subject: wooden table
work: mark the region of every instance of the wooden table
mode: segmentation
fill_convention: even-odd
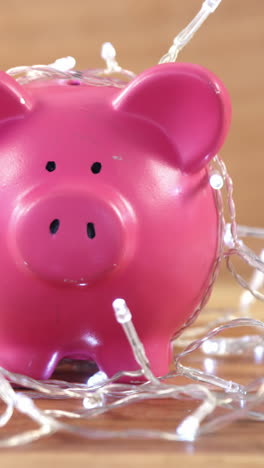
[[[101,441],[84,440],[60,433],[23,448],[0,451],[0,466],[5,468],[14,467],[54,467],[61,466],[69,468],[74,466],[111,467],[172,467],[185,465],[189,467],[224,467],[248,467],[263,466],[263,451],[264,447],[263,434],[263,423],[239,421],[212,435],[204,436],[194,443],[181,443],[137,440],[125,441],[121,440]],[[164,400],[162,401],[150,401],[114,411],[91,422],[84,422],[84,426],[117,429],[128,428],[145,428],[174,430],[180,421],[196,406],[196,402],[189,402]],[[263,362],[254,363],[254,359],[242,357],[214,360],[215,372],[221,377],[243,383],[247,382],[263,375]],[[227,283],[219,283],[215,290],[210,306],[224,307],[236,305],[239,297],[240,290],[231,280]],[[8,428],[0,430],[0,435],[3,436],[14,431],[23,431],[33,426],[21,415],[17,414]],[[72,409],[76,403],[61,401],[52,402],[40,401],[40,407]],[[194,367],[203,369],[206,364],[204,356],[196,352],[187,362]],[[263,318],[263,305],[258,303],[253,307],[254,317]],[[63,378],[75,377],[69,373],[69,367],[65,366]],[[200,322],[204,321],[201,315]]]
[[[77,58],[79,68],[103,66],[99,56],[101,43],[109,39],[116,45],[121,65],[139,72],[148,67],[154,65],[169,46],[173,37],[185,26],[201,5],[201,1],[145,0],[138,2],[131,0],[100,0],[89,2],[82,0],[46,0],[42,2],[34,0],[10,0],[1,4],[0,30],[1,48],[1,69],[17,65],[40,63],[49,63],[59,57],[71,54]],[[198,63],[211,69],[223,79],[232,97],[234,112],[233,124],[229,139],[222,154],[235,181],[235,192],[240,223],[252,225],[263,225],[263,209],[259,209],[263,195],[263,88],[264,2],[259,0],[226,0],[180,56],[180,60]],[[211,436],[207,436],[194,443],[163,443],[155,441],[89,441],[58,434],[28,447],[0,452],[0,466],[4,468],[15,467],[71,467],[75,466],[108,467],[180,467],[184,464],[189,467],[251,467],[263,465],[263,424],[240,421]],[[145,427],[173,429],[192,407],[189,403],[164,401],[145,403],[114,412],[90,423],[100,427]],[[217,371],[221,377],[247,381],[263,374],[263,363],[253,365],[251,360],[231,359],[218,362]],[[240,291],[230,282],[218,285],[213,301],[219,307],[235,304]],[[27,420],[18,415],[7,430],[22,431],[29,427]],[[203,366],[203,358],[198,354],[193,357],[195,366]],[[263,316],[261,303],[254,310],[258,316]],[[47,402],[43,401],[40,405],[47,408]],[[8,432],[0,429],[1,436]]]

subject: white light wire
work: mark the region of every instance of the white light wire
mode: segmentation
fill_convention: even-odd
[[[205,0],[203,3],[201,8],[197,14],[191,22],[174,38],[173,43],[168,52],[161,58],[159,63],[162,64],[162,63],[175,62],[181,49],[187,45],[194,35],[202,25],[209,15],[213,13],[220,4],[222,0]]]
[[[82,81],[92,86],[111,86],[119,88],[123,88],[127,83],[127,81],[133,79],[136,75],[132,72],[121,67],[116,60],[116,52],[114,47],[110,42],[102,44],[101,55],[106,64],[106,69],[91,69],[84,71],[79,71],[74,69],[76,62],[72,56],[57,59],[56,61],[48,65],[43,65],[21,66],[11,68],[7,70],[8,74],[16,79],[19,83],[24,85],[34,80],[53,79],[76,80]],[[110,76],[113,74],[119,74],[120,78]]]
[[[0,367],[0,398],[6,406],[0,417],[0,427],[4,427],[11,419],[15,409],[39,424],[39,428],[0,439],[0,447],[11,447],[29,443],[59,431],[95,439],[124,438],[134,438],[157,439],[175,441],[192,441],[201,435],[217,430],[233,421],[243,418],[264,421],[264,413],[255,410],[264,400],[264,378],[256,380],[245,386],[183,365],[180,361],[185,357],[200,348],[204,354],[226,356],[240,354],[246,350],[262,349],[264,353],[263,322],[244,317],[252,303],[252,298],[263,299],[264,297],[257,289],[263,286],[264,271],[263,252],[259,257],[243,243],[242,237],[253,237],[264,238],[264,229],[241,226],[237,225],[232,181],[222,160],[216,156],[209,172],[209,182],[215,191],[216,201],[219,213],[219,238],[225,241],[219,243],[219,251],[209,287],[201,303],[184,328],[190,325],[206,302],[216,278],[221,260],[226,257],[229,269],[241,286],[250,292],[250,296],[242,296],[239,311],[227,311],[223,317],[217,317],[205,326],[194,327],[186,329],[183,336],[177,338],[177,346],[187,346],[185,350],[174,358],[175,371],[161,378],[153,375],[144,347],[138,336],[132,320],[132,315],[123,299],[119,299],[113,303],[117,322],[121,325],[131,347],[136,361],[139,365],[138,371],[126,371],[118,373],[109,380],[104,374],[89,380],[89,384],[71,383],[57,380],[37,381],[26,376],[12,373]],[[156,431],[140,429],[114,430],[103,430],[81,427],[60,421],[63,419],[90,419],[111,410],[148,399],[192,399],[200,402],[200,406],[179,424],[175,423],[175,431]],[[133,78],[136,74],[121,68],[116,60],[116,53],[111,43],[105,43],[102,49],[102,57],[106,63],[106,69],[82,72],[74,70],[75,60],[71,57],[56,60],[53,64],[24,67],[15,67],[7,71],[22,84],[38,79],[77,79],[93,86],[106,86],[125,87],[125,81]],[[200,11],[194,19],[176,38],[168,53],[161,59],[160,63],[176,60],[178,53],[189,41],[204,21],[219,5],[221,1],[204,1]],[[39,409],[35,404],[33,399],[75,399],[80,402],[80,407],[72,412],[66,409]],[[255,269],[251,282],[247,283],[236,271],[231,262],[231,255],[239,256]],[[219,338],[218,333],[237,327],[253,327],[260,331],[259,335],[248,335],[237,338]],[[223,189],[226,189],[230,221],[230,225],[225,222],[222,198]],[[177,381],[178,376],[184,376],[197,383],[184,385],[170,384],[172,377]],[[135,380],[143,376],[148,380],[138,385],[120,383],[120,379],[129,377]],[[223,417],[214,417],[214,411],[220,407],[227,410]],[[26,389],[16,393],[11,384]],[[117,73],[123,76],[122,81],[109,75]],[[210,422],[206,420],[211,415]]]
[[[246,387],[211,375],[206,375],[197,370],[183,366],[179,361],[187,355],[200,347],[207,338],[205,337],[191,345],[180,355],[175,358],[176,376],[183,375],[200,383],[181,386],[164,382],[174,374],[166,375],[162,380],[155,378],[145,383],[138,385],[113,383],[113,379],[103,382],[101,386],[89,387],[84,385],[61,383],[64,387],[69,386],[69,391],[64,393],[64,398],[74,398],[83,400],[82,408],[73,412],[64,410],[40,410],[34,403],[28,391],[16,393],[10,383],[18,383],[22,378],[25,387],[38,389],[34,396],[36,398],[44,392],[46,396],[48,391],[50,398],[57,398],[62,389],[57,389],[57,382],[44,383],[0,369],[0,397],[6,404],[24,414],[40,425],[38,429],[0,439],[0,447],[11,447],[29,443],[56,432],[61,431],[92,439],[129,438],[161,439],[171,441],[194,440],[198,437],[242,417],[259,420],[264,419],[264,414],[260,412],[252,412],[252,408],[263,402],[263,380],[252,382]],[[103,430],[92,428],[86,428],[59,421],[60,418],[90,419],[117,408],[148,399],[164,399],[162,398],[182,399],[191,398],[202,402],[199,407],[176,427],[176,431],[158,431],[138,429],[114,430]],[[130,334],[130,330],[134,329],[131,312],[126,321],[118,321],[128,337],[128,341],[137,360],[139,355],[143,365],[138,375],[144,373],[143,368],[149,368],[149,364],[145,354],[144,347],[136,333]],[[264,323],[251,319],[239,319],[210,332],[208,338],[226,329],[241,326],[252,326],[264,329]],[[208,415],[213,413],[217,407],[226,408],[228,413],[216,423],[216,419],[209,423],[204,423]],[[206,387],[204,383],[219,389],[223,389],[225,393],[220,393]],[[242,398],[244,403],[243,412],[238,405]],[[125,315],[128,309],[124,300],[123,311]],[[84,404],[85,400],[90,400],[91,405]],[[251,396],[254,387],[256,398]],[[117,317],[116,304],[113,305]],[[119,377],[126,374],[122,372]]]
[[[117,322],[122,326],[140,369],[135,372],[122,372],[110,379],[104,380],[93,386],[56,381],[41,382],[0,369],[0,397],[7,406],[6,410],[2,415],[0,421],[2,426],[6,425],[13,413],[14,408],[39,424],[39,429],[16,435],[0,440],[0,447],[10,447],[28,443],[58,431],[62,431],[90,438],[154,438],[175,441],[187,440],[189,441],[242,417],[259,420],[264,420],[264,415],[260,412],[252,411],[253,407],[259,405],[263,400],[263,381],[251,382],[248,387],[207,374],[197,369],[193,369],[182,365],[180,361],[185,356],[211,342],[222,331],[236,327],[255,327],[263,329],[264,323],[251,319],[242,318],[234,320],[211,331],[204,337],[191,344],[184,352],[175,357],[175,372],[161,378],[156,378],[153,374],[143,346],[138,336],[132,321],[132,315],[123,299],[118,299],[113,304]],[[186,397],[201,401],[200,406],[186,419],[180,423],[174,432],[167,431],[131,430],[120,431],[87,429],[59,421],[60,418],[77,419],[90,419],[111,410],[147,399],[161,399],[166,398],[181,399]],[[228,230],[232,233],[231,254],[234,249],[240,249],[241,243],[237,234],[239,230],[236,224],[234,204],[232,196],[232,183],[220,158],[216,157],[215,161],[227,187],[228,199],[228,205],[231,212],[231,226]],[[72,411],[54,409],[39,410],[33,402],[34,398],[44,398],[51,399],[77,399],[82,401],[81,409]],[[122,377],[129,376],[135,379],[143,375],[149,380],[145,383],[136,385],[117,383]],[[173,377],[184,376],[199,383],[180,386],[165,382]],[[208,415],[212,415],[217,407],[226,408],[229,412],[223,417],[214,419],[209,423],[204,423]],[[222,220],[223,215],[220,192],[216,186],[216,198]],[[24,392],[16,393],[12,388],[11,383],[30,389]],[[244,403],[243,412],[238,404],[243,399]],[[219,258],[223,257],[223,249],[220,248]],[[262,337],[258,335],[258,347]],[[252,387],[255,391],[255,399],[252,395]],[[218,392],[224,389],[224,394]]]

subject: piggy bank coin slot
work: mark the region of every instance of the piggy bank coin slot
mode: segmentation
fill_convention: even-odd
[[[67,84],[73,86],[77,86],[81,84],[81,81],[80,81],[76,79],[70,79],[72,80],[68,80]]]

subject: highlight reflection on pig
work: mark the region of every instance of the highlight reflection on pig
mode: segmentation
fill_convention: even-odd
[[[95,360],[100,369],[110,376],[120,370],[134,370],[138,368],[122,330],[115,320],[111,302],[118,297],[123,297],[132,311],[134,323],[156,375],[167,374],[171,338],[191,317],[208,287],[219,247],[218,228],[219,222],[214,193],[209,183],[207,163],[221,147],[228,129],[230,117],[230,103],[225,89],[215,76],[201,67],[188,64],[167,64],[154,67],[142,73],[122,89],[110,86],[92,86],[85,83],[60,79],[34,80],[23,86],[2,71],[0,75],[0,152],[1,156],[0,183],[1,190],[0,235],[1,280],[0,285],[0,365],[12,371],[43,379],[50,377],[59,361],[64,358]]]

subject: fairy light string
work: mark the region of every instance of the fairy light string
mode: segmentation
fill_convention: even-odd
[[[260,421],[264,421],[264,412],[257,409],[264,401],[264,377],[244,385],[183,365],[181,361],[187,356],[199,349],[206,355],[228,356],[258,349],[264,353],[264,323],[246,316],[255,298],[264,300],[264,295],[257,290],[264,285],[264,249],[259,256],[246,246],[242,239],[252,237],[264,239],[264,229],[237,225],[232,180],[221,157],[216,156],[209,168],[208,175],[210,185],[214,191],[219,217],[219,249],[209,286],[201,302],[192,316],[182,329],[183,335],[177,337],[177,345],[186,348],[174,358],[174,370],[166,376],[157,376],[153,375],[148,357],[133,322],[133,315],[124,299],[120,298],[113,302],[113,311],[117,322],[117,326],[121,326],[139,367],[137,371],[125,370],[108,379],[104,373],[100,372],[91,377],[86,384],[65,382],[56,380],[39,381],[0,368],[0,399],[3,403],[3,411],[0,415],[0,428],[5,427],[13,416],[15,410],[25,415],[37,424],[39,428],[3,438],[0,430],[0,447],[12,447],[26,444],[60,431],[92,439],[131,438],[152,439],[175,441],[192,441],[201,436],[220,429],[231,422],[244,418]],[[166,399],[177,400],[189,398],[200,402],[195,410],[179,424],[175,422],[175,431],[170,431],[141,429],[107,430],[78,426],[77,422],[81,419],[88,420],[111,410],[149,399]],[[82,72],[75,69],[76,62],[73,57],[60,58],[50,65],[21,66],[10,69],[6,72],[20,83],[25,84],[32,80],[60,78],[65,79],[77,79],[93,86],[114,86],[122,89],[129,80],[135,77],[134,73],[121,67],[117,61],[115,48],[109,43],[104,43],[101,54],[106,64],[105,69],[98,69]],[[205,305],[210,294],[223,258],[232,274],[245,291],[241,295],[240,306],[236,312],[228,312],[205,325],[188,328]],[[220,5],[221,0],[205,0],[200,10],[193,20],[176,36],[170,49],[161,59],[159,63],[174,62],[177,58],[179,53],[188,43],[204,22]],[[54,399],[76,399],[79,403],[79,407],[73,411],[62,409],[39,409],[34,402],[37,399],[45,399],[48,406],[48,401]],[[232,262],[232,256],[238,256],[254,269],[253,277],[248,283],[236,270]],[[238,327],[251,328],[258,331],[257,335],[245,335],[239,338],[220,338],[222,332]],[[135,380],[144,375],[147,382],[135,385],[119,383],[121,378],[129,376]],[[178,376],[186,376],[191,383],[184,385],[177,385]],[[226,410],[223,416],[217,416],[215,411],[219,408]],[[224,213],[223,197],[227,199],[228,212]],[[12,385],[19,386],[23,390],[15,391]],[[120,74],[120,79],[111,75]]]
[[[166,54],[160,59],[159,63],[162,64],[162,63],[175,62],[177,59],[179,53],[188,43],[192,39],[194,35],[202,25],[208,17],[211,14],[215,11],[220,4],[222,0],[205,0],[202,5],[200,10],[190,23],[174,38],[172,45]]]

